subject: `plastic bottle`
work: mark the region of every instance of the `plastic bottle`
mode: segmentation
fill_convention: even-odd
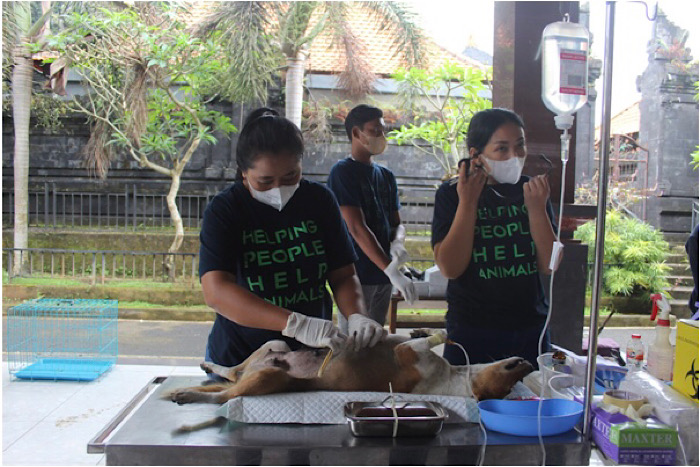
[[[588,101],[588,54],[590,38],[589,32],[583,25],[576,23],[570,23],[567,16],[565,21],[555,22],[546,26],[542,35],[542,99],[545,105],[549,110],[558,115],[572,115]]]
[[[632,334],[630,339],[627,343],[626,348],[626,365],[629,371],[635,371],[640,369],[643,367],[644,357],[644,345],[641,339],[641,334]]]
[[[649,347],[647,362],[647,369],[650,374],[660,380],[667,381],[672,381],[672,376],[674,353],[673,348],[670,343],[670,305],[664,296],[660,294],[652,294],[651,298],[654,303],[651,315],[652,322],[656,317],[658,311],[658,318],[655,330],[655,340]]]

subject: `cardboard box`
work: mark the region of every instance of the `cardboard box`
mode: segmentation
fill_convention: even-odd
[[[675,465],[678,437],[676,429],[663,424],[653,419],[645,426],[635,422],[623,414],[618,413],[612,414],[598,407],[594,407],[592,411],[592,434],[593,440],[600,450],[611,459],[620,464],[647,465]]]
[[[677,329],[672,383],[673,387],[678,391],[698,404],[698,371],[700,364],[698,357],[699,348],[698,343],[699,332],[698,321],[685,319],[677,321]]]

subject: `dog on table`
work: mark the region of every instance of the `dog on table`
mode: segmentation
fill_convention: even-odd
[[[212,384],[175,390],[169,396],[172,401],[181,404],[200,402],[222,404],[235,397],[306,391],[368,391],[389,392],[390,384],[394,392],[439,395],[473,396],[478,400],[506,397],[514,385],[533,370],[532,365],[523,358],[513,357],[491,363],[466,366],[453,366],[430,349],[435,346],[449,342],[445,331],[441,330],[431,333],[427,330],[419,330],[424,337],[413,339],[407,336],[391,335],[373,347],[354,351],[352,337],[348,338],[344,347],[339,352],[331,353],[329,349],[304,349],[292,351],[284,341],[270,341],[261,347],[242,363],[231,368],[207,362],[200,365],[205,372],[218,375],[230,381],[222,384]]]

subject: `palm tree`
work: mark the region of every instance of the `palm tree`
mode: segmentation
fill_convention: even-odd
[[[31,2],[6,2],[3,6],[3,56],[8,57],[10,52],[13,59],[11,81],[14,134],[14,158],[13,162],[14,176],[14,248],[28,248],[28,183],[29,161],[29,132],[33,69],[30,46],[41,33],[50,13],[50,6],[38,21],[32,25],[31,20]],[[15,274],[21,274],[25,257],[21,254],[15,255],[13,267]],[[7,69],[3,64],[3,75]]]
[[[326,31],[332,35],[333,45],[341,51],[345,58],[345,67],[339,78],[340,85],[355,97],[371,92],[373,82],[376,78],[369,68],[361,53],[361,43],[351,30],[348,20],[349,8],[365,8],[382,29],[389,29],[395,38],[393,45],[397,53],[402,53],[407,66],[420,66],[424,56],[422,34],[413,21],[413,14],[398,2],[367,1],[363,2],[317,2],[297,1],[275,2],[221,2],[210,16],[198,25],[198,34],[205,35],[219,33],[231,52],[229,60],[227,97],[234,102],[267,101],[267,89],[273,82],[276,72],[286,66],[286,116],[300,127],[303,92],[303,79],[308,47],[319,34]]]

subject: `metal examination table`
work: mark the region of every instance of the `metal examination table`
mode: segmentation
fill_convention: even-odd
[[[436,437],[420,438],[355,438],[347,425],[247,424],[219,419],[217,424],[194,432],[176,433],[176,429],[184,424],[193,425],[212,419],[218,406],[210,404],[192,404],[180,406],[162,397],[175,388],[199,385],[205,378],[186,376],[155,377],[88,445],[88,453],[105,453],[106,465],[428,465],[467,465],[476,463],[481,446],[482,435],[478,424],[444,424],[441,432]],[[537,438],[510,436],[489,431],[484,464],[489,465],[540,465],[541,453]],[[544,438],[547,454],[547,465],[589,465],[591,445],[578,431],[573,430],[565,434]]]

